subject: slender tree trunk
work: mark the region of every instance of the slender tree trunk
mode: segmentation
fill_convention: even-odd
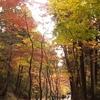
[[[94,77],[95,73],[94,75],[95,70],[94,72],[94,66],[92,58],[93,51],[94,50],[90,49],[90,67],[91,79],[91,100],[95,100],[95,75]]]
[[[31,47],[31,51],[30,60],[29,65],[30,63],[29,68],[29,72],[28,70],[29,78],[29,88],[28,95],[29,95],[28,99],[31,100],[32,92],[32,73],[31,75],[32,68],[32,64],[34,51],[34,44],[29,31],[29,27],[27,21],[26,14],[25,17],[26,30],[23,31],[28,35],[29,40],[30,38]]]
[[[50,96],[51,98],[51,93],[52,89],[51,86],[51,82],[49,72],[49,66],[46,67],[47,71],[47,81],[46,79],[47,83],[47,86],[49,90],[48,92],[50,92]],[[48,87],[48,85],[49,85],[49,86]]]
[[[20,66],[19,64],[18,71],[16,84],[15,87],[16,85],[15,91],[15,95],[17,95],[18,91],[18,87],[20,76]]]
[[[32,63],[33,55],[32,55],[30,60],[29,73],[29,100],[31,100],[32,90],[32,76],[31,72],[32,70]]]
[[[44,49],[44,53],[46,58],[45,58],[47,63],[46,70],[46,79],[48,91],[49,94],[50,92],[50,100],[51,100],[52,95],[51,94],[52,89],[51,86],[50,74],[50,70],[48,58],[46,53]],[[47,94],[46,94],[47,96],[49,95]],[[47,97],[46,96],[46,98],[47,98]]]
[[[97,74],[98,68],[97,70],[98,66],[98,60],[97,62],[98,58],[96,57],[94,65],[94,73],[95,85],[94,83],[95,87],[94,86],[95,90],[94,88],[94,94],[96,95],[96,91],[97,81]],[[97,50],[95,50],[95,54],[97,57],[98,53],[97,55]],[[95,100],[96,100],[96,96],[95,97]]]
[[[68,78],[70,78],[70,83],[71,87],[70,85],[71,89],[71,92],[72,96],[71,96],[73,100],[78,100],[78,97],[76,85],[76,81],[73,80],[75,80],[73,74],[74,74],[71,68],[72,68],[71,64],[67,56],[67,50],[66,46],[63,47],[64,51],[65,57],[67,69],[68,71],[71,75],[72,76]]]
[[[29,91],[28,92],[29,96],[29,100],[31,100],[32,92],[32,76],[31,72],[32,70],[32,66],[33,56],[34,50],[33,45],[34,47],[32,39],[30,38],[32,37],[29,37],[32,45],[31,47],[32,49],[31,48],[32,51],[30,61],[29,65],[30,63],[29,69],[29,73],[28,71],[29,75]]]
[[[86,82],[86,74],[84,66],[84,61],[83,50],[82,53],[80,57],[80,64],[81,74],[82,86],[83,98],[83,100],[87,100],[87,95]]]
[[[98,81],[97,77],[98,65],[98,58],[96,56],[94,67],[95,65],[95,86],[97,86],[97,81]],[[98,50],[95,50],[95,56],[99,55],[98,54]],[[98,37],[96,35],[96,40],[98,43]]]
[[[51,92],[51,87],[49,77],[49,66],[46,66],[46,93],[45,100],[49,99],[48,98],[48,92],[49,88],[48,87],[48,83],[50,86],[50,90]],[[47,56],[46,59],[47,61]],[[47,63],[48,65],[48,60]]]
[[[46,76],[46,88],[45,99],[46,100],[48,99],[48,80]]]
[[[56,100],[59,100],[59,81],[58,76],[57,74],[56,85]]]
[[[95,84],[97,87],[97,74],[98,68],[97,70],[98,66],[98,61],[97,63],[98,58],[94,59],[96,60],[95,63]],[[97,50],[95,50],[95,54],[97,57]]]
[[[16,85],[15,93],[19,98],[20,91],[20,87],[22,79],[22,76],[21,75],[23,70],[23,66],[19,65],[18,73],[17,78],[16,84],[15,87]]]
[[[49,87],[50,96],[51,98],[51,90],[52,92],[51,82],[49,74],[49,68],[48,66],[47,75]]]
[[[42,100],[42,80],[41,82],[42,78],[42,65],[43,61],[42,63],[43,59],[43,46],[42,45],[43,45],[41,41],[41,58],[39,73],[39,81],[40,93],[40,100]]]
[[[17,78],[16,87],[16,94],[19,100],[21,90],[20,86],[21,88],[22,76],[23,75],[21,75],[23,71],[23,66],[20,66],[19,64],[19,66],[18,79]]]

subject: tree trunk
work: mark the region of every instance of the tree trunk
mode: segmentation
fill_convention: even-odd
[[[69,77],[70,81],[71,92],[71,96],[73,100],[78,100],[78,97],[76,85],[76,81],[73,81],[77,79],[74,79],[74,75],[71,64],[67,56],[67,49],[65,45],[63,48],[64,51],[66,64],[68,72],[72,75]]]
[[[43,55],[43,50],[42,41],[41,43],[41,59],[39,72],[39,81],[40,93],[40,100],[42,100],[42,80],[41,82],[42,78],[42,67]]]
[[[50,73],[50,69],[51,71],[49,64],[48,58],[46,53],[44,49],[44,53],[46,58],[45,58],[47,63],[46,70],[46,77],[47,87],[49,91],[47,91],[46,96],[47,99],[48,93],[50,93],[50,100],[51,100],[52,95],[51,94],[52,89],[51,86]]]
[[[59,87],[58,89],[59,85],[59,83],[58,74],[56,77],[56,94],[55,92],[56,100],[60,99],[58,98],[59,94]]]
[[[49,87],[50,92],[49,90],[50,94],[50,97],[52,97],[51,93],[52,89],[50,77],[49,72],[49,67],[48,70],[47,75]]]
[[[95,86],[97,86],[98,79],[97,78],[98,66],[99,68],[98,63],[98,58],[96,57],[95,62]],[[95,50],[95,56],[97,56],[98,56],[98,50]],[[96,36],[96,40],[98,43],[98,36]]]
[[[83,50],[81,42],[79,45],[81,48],[81,50],[80,63],[81,75],[82,87],[83,100],[87,100],[87,95],[86,82],[86,73],[84,65],[84,57]]]
[[[90,68],[91,80],[91,100],[95,100],[95,76],[94,72],[95,74],[93,61],[92,59],[92,56],[91,55],[93,54],[93,50],[91,48],[90,50]]]
[[[30,38],[31,48],[31,53],[30,60],[29,65],[30,63],[29,68],[29,72],[28,70],[29,78],[29,88],[28,95],[29,95],[28,99],[31,100],[32,90],[32,73],[31,75],[32,68],[32,64],[34,51],[34,44],[29,31],[29,28],[26,17],[25,15],[25,21],[26,27],[26,31],[24,30],[28,36],[29,40]]]
[[[97,70],[98,66],[98,61],[97,63],[98,58],[94,59],[96,60],[94,65],[95,71],[95,86],[97,86],[97,74],[98,68]],[[95,50],[95,54],[97,57],[97,50]]]
[[[18,97],[19,99],[20,93],[20,88],[22,79],[22,75],[21,75],[23,70],[23,66],[19,65],[19,68],[17,77],[16,86],[15,93]]]
[[[32,68],[32,58],[33,58],[32,56],[30,60],[29,73],[29,93],[28,91],[29,95],[29,100],[31,100],[32,90],[32,76],[31,72]]]
[[[46,88],[45,99],[45,100],[49,99],[47,98],[48,96],[48,80],[46,76]]]

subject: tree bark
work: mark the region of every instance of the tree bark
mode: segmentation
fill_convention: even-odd
[[[86,82],[86,74],[84,66],[84,61],[83,50],[82,53],[80,57],[80,64],[81,74],[82,86],[83,98],[83,100],[87,100],[87,95]]]
[[[20,88],[22,79],[22,75],[21,75],[23,71],[23,66],[19,65],[18,73],[17,77],[16,86],[15,93],[19,99],[20,93]]]
[[[80,63],[81,75],[82,87],[83,99],[83,100],[87,100],[87,95],[86,82],[86,73],[84,63],[84,56],[83,52],[82,43],[79,43],[80,48],[81,46],[81,50]]]
[[[91,80],[91,100],[95,100],[95,77],[94,64],[92,58],[91,54],[92,55],[93,54],[93,50],[91,48],[90,51],[90,68]]]
[[[46,88],[45,92],[46,90],[45,96],[45,100],[49,99],[48,98],[48,80],[46,76]]]
[[[42,65],[43,61],[42,63],[43,59],[43,46],[42,45],[43,45],[41,41],[41,58],[41,59],[39,71],[39,82],[40,94],[40,100],[42,100],[42,80],[41,82],[42,78]]]
[[[72,75],[69,77],[70,81],[71,93],[71,98],[74,100],[78,100],[78,97],[76,85],[76,81],[73,81],[77,79],[74,79],[74,75],[71,64],[67,56],[67,49],[65,45],[63,48],[64,51],[66,64],[68,72]]]
[[[29,72],[29,93],[28,91],[29,95],[29,100],[31,100],[32,90],[32,76],[31,72],[32,70],[32,66],[33,54],[34,53],[32,53],[30,61]],[[31,51],[33,52],[33,50]]]

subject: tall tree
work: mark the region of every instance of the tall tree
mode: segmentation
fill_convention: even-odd
[[[90,0],[85,1],[75,0],[62,0],[64,1],[58,0],[50,0],[51,8],[52,12],[50,12],[54,15],[53,18],[53,19],[57,20],[55,22],[56,25],[54,30],[54,34],[57,38],[56,37],[56,42],[61,45],[64,49],[65,58],[67,67],[70,74],[71,74],[70,81],[72,95],[72,99],[77,100],[85,100],[87,99],[86,86],[86,70],[85,65],[84,67],[85,61],[84,54],[86,53],[84,49],[83,51],[83,46],[80,46],[80,42],[82,44],[84,44],[84,41],[88,41],[92,42],[89,40],[94,40],[95,37],[99,35],[99,30],[98,32],[99,26],[99,25],[96,21],[98,20],[100,16],[97,12],[100,11],[99,4],[100,4],[99,0],[95,0],[89,1]],[[81,90],[82,88],[82,92],[81,91],[77,91],[77,87],[81,87],[79,89]],[[76,93],[78,92],[78,96],[73,95]],[[81,92],[83,96],[82,95],[80,99],[80,94]],[[72,45],[67,45],[70,43],[72,43]],[[93,79],[93,75],[92,74],[91,79]],[[75,83],[78,81],[79,84]],[[93,64],[89,66],[92,67]],[[92,94],[91,97],[93,100]],[[73,58],[73,62],[71,61]],[[74,49],[72,48],[73,46],[74,48]],[[93,72],[90,73],[93,74]],[[78,76],[81,75],[81,77]],[[91,85],[93,84],[94,85],[92,82]],[[80,57],[80,61],[79,59]],[[80,68],[79,66],[80,64]]]
[[[34,29],[36,27],[36,23],[35,25],[34,20],[31,15],[30,11],[26,5],[27,4],[23,1],[19,0],[20,1],[14,0],[13,1],[11,0],[2,1],[4,0],[0,1],[0,6],[2,9],[0,12],[0,16],[1,16],[0,20],[1,24],[0,23],[1,29],[0,27],[1,32],[0,32],[2,37],[3,37],[2,35],[5,34],[5,37],[2,39],[5,39],[4,44],[7,44],[6,48],[8,53],[7,58],[5,63],[7,63],[6,66],[8,66],[7,69],[7,77],[4,88],[3,89],[1,92],[1,95],[7,92],[7,90],[9,83],[11,70],[15,62],[12,60],[15,60],[14,56],[15,57],[20,57],[21,53],[22,52],[24,53],[28,53],[28,51],[25,51],[23,52],[23,50],[18,54],[18,46],[21,45],[23,45],[23,41],[21,41],[25,38],[29,38],[32,46],[31,47],[32,50],[30,51],[31,53],[30,58],[31,56],[30,61],[29,73],[30,79],[30,87],[28,88],[31,88],[32,81],[31,76],[32,59],[33,57],[33,40],[32,42],[30,33],[32,32],[33,34],[32,29]],[[31,99],[31,89],[29,89],[29,100]],[[15,54],[19,55],[15,56]],[[9,32],[9,37],[8,35]],[[15,52],[17,53],[14,53]]]

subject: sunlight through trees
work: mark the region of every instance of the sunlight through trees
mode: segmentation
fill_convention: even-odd
[[[85,1],[77,0],[19,0],[0,0],[0,100],[53,100],[53,99],[57,100],[61,100],[69,96],[74,100],[100,100],[100,74],[99,76],[100,68],[100,0],[83,0]]]

